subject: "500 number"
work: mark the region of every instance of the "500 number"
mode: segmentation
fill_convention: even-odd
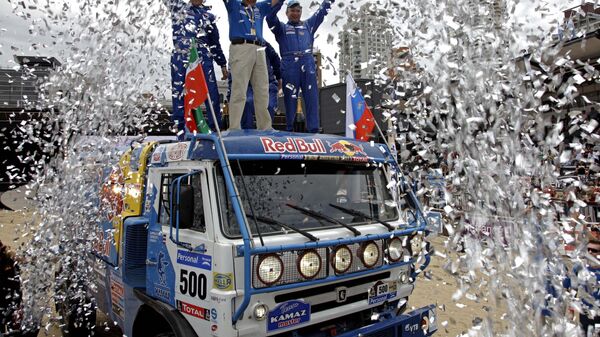
[[[198,297],[202,300],[206,299],[207,285],[207,277],[203,274],[198,274],[193,271],[189,271],[181,268],[180,281],[180,290],[181,294],[186,295],[193,297]]]

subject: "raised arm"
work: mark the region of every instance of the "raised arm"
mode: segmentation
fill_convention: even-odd
[[[336,0],[324,0],[320,7],[319,8],[316,13],[315,13],[306,21],[308,26],[309,26],[312,34],[314,34],[318,28],[322,23],[330,8],[331,8],[331,4]]]
[[[278,1],[272,8],[270,13],[266,16],[266,20],[269,27],[273,33],[276,37],[277,39],[280,34],[281,34],[283,29],[280,21],[277,16],[277,15],[279,11],[282,7],[283,3]]]
[[[226,67],[226,59],[220,44],[220,40],[219,33],[215,20],[215,16],[211,14],[210,17],[210,24],[206,31],[208,40],[208,47],[210,51],[213,56],[216,63],[221,67]]]

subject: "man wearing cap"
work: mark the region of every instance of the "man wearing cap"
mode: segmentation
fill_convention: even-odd
[[[254,93],[254,105],[256,114],[257,130],[272,130],[272,122],[268,111],[269,87],[263,33],[263,18],[271,13],[280,0],[265,0],[258,2],[254,0],[224,0],[228,12],[229,28],[229,35],[231,43],[229,59],[232,77],[231,99],[229,103],[229,112],[230,130],[236,130],[241,128],[241,121],[249,82],[251,83]]]
[[[281,23],[277,17],[277,13],[282,5],[278,5],[275,9],[267,18],[267,23],[274,34],[279,45],[282,59],[282,74],[287,130],[292,132],[296,115],[298,95],[301,89],[306,108],[306,120],[307,132],[316,133],[319,129],[317,71],[313,55],[313,46],[315,33],[327,14],[334,0],[324,0],[315,14],[305,21],[301,21],[302,9],[299,0],[288,0],[286,14],[288,18],[288,23]]]
[[[208,99],[206,102],[207,120],[211,129],[215,130],[217,124],[222,127],[219,94],[213,62],[214,60],[221,68],[223,75],[222,79],[226,79],[228,75],[226,64],[226,59],[220,45],[219,34],[215,21],[215,16],[209,12],[209,8],[204,6],[204,0],[191,0],[188,4],[182,0],[163,0],[171,12],[173,33],[173,40],[174,48],[171,58],[172,97],[173,107],[173,120],[177,122],[178,128],[182,131],[185,125],[184,116],[184,87],[186,71],[192,39],[195,39],[198,52],[216,117],[216,122],[211,115]]]

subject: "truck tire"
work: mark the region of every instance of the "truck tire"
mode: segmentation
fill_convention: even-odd
[[[175,334],[172,332],[164,332],[154,335],[154,337],[175,337]]]

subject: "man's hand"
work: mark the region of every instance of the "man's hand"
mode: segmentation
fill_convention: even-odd
[[[278,92],[282,91],[283,86],[282,85],[282,79],[279,79],[278,82]]]
[[[226,66],[222,66],[224,67],[221,67],[222,74],[222,78],[220,79],[224,80],[227,80],[229,76],[229,74]]]

